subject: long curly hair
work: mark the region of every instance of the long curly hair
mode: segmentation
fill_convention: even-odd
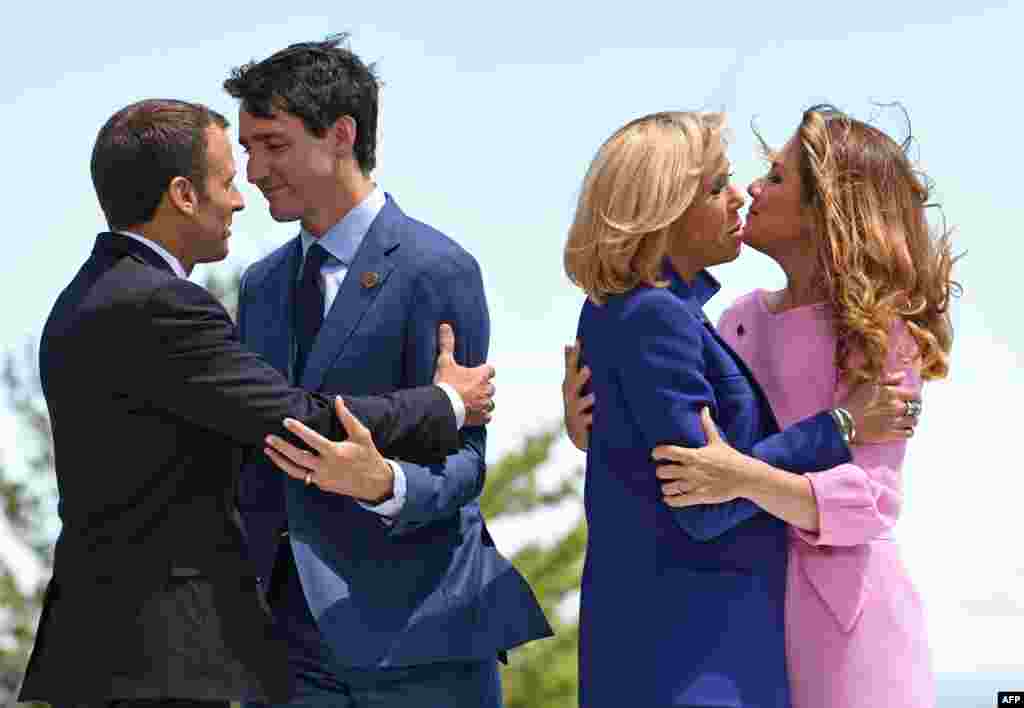
[[[815,229],[821,284],[834,310],[837,341],[836,361],[840,374],[852,385],[882,378],[891,343],[890,334],[900,317],[916,345],[916,351],[898,352],[906,363],[918,360],[922,380],[947,377],[953,333],[949,312],[950,295],[962,292],[959,284],[952,280],[951,231],[945,228],[934,238],[924,212],[929,205],[930,182],[914,168],[907,154],[910,138],[901,145],[874,126],[852,118],[830,105],[815,105],[804,112],[797,134],[804,206],[809,207]]]

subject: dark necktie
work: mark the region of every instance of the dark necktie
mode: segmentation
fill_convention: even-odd
[[[323,321],[325,303],[324,294],[320,286],[320,270],[329,256],[328,252],[318,243],[314,243],[308,248],[301,276],[298,282],[294,304],[296,342],[297,348],[295,367],[295,381],[300,382],[312,347]]]

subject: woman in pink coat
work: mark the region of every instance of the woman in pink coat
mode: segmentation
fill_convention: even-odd
[[[753,370],[783,428],[815,411],[834,407],[853,386],[903,372],[904,384],[920,389],[922,380],[946,377],[952,332],[947,310],[952,262],[947,234],[933,240],[924,216],[928,192],[899,145],[882,132],[826,105],[806,110],[797,131],[781,151],[766,150],[772,162],[769,174],[753,183],[744,242],[774,259],[787,274],[787,288],[773,294],[759,289],[739,299],[722,316],[717,330]],[[747,498],[791,525],[786,607],[787,661],[794,708],[930,708],[936,702],[922,605],[902,562],[892,531],[902,504],[901,465],[920,405],[909,401],[904,439],[878,444],[858,444],[857,430],[849,430],[854,462],[819,473],[795,475],[734,451],[721,438],[705,411],[708,445],[697,450],[665,445],[654,449],[666,503],[677,507]],[[568,365],[565,386],[567,427],[577,446],[585,447],[589,400],[579,395],[587,374]]]

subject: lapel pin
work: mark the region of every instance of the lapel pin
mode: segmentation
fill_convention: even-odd
[[[745,329],[743,325],[744,324],[739,324],[737,328],[737,335],[742,337],[745,333]]]
[[[362,287],[366,289],[370,289],[376,286],[380,281],[380,277],[378,273],[373,271],[368,271],[363,273],[362,274],[360,280]]]

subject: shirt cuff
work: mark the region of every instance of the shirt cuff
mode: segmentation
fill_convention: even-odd
[[[377,505],[370,505],[362,501],[357,500],[362,507],[386,518],[385,520],[392,519],[398,515],[404,507],[407,491],[407,482],[406,477],[400,465],[395,460],[385,459],[386,464],[390,465],[394,475],[393,494],[391,498]]]
[[[464,401],[457,391],[450,384],[444,383],[438,383],[437,385],[446,393],[451,403],[455,417],[457,428],[461,429],[465,423],[466,411]]]

